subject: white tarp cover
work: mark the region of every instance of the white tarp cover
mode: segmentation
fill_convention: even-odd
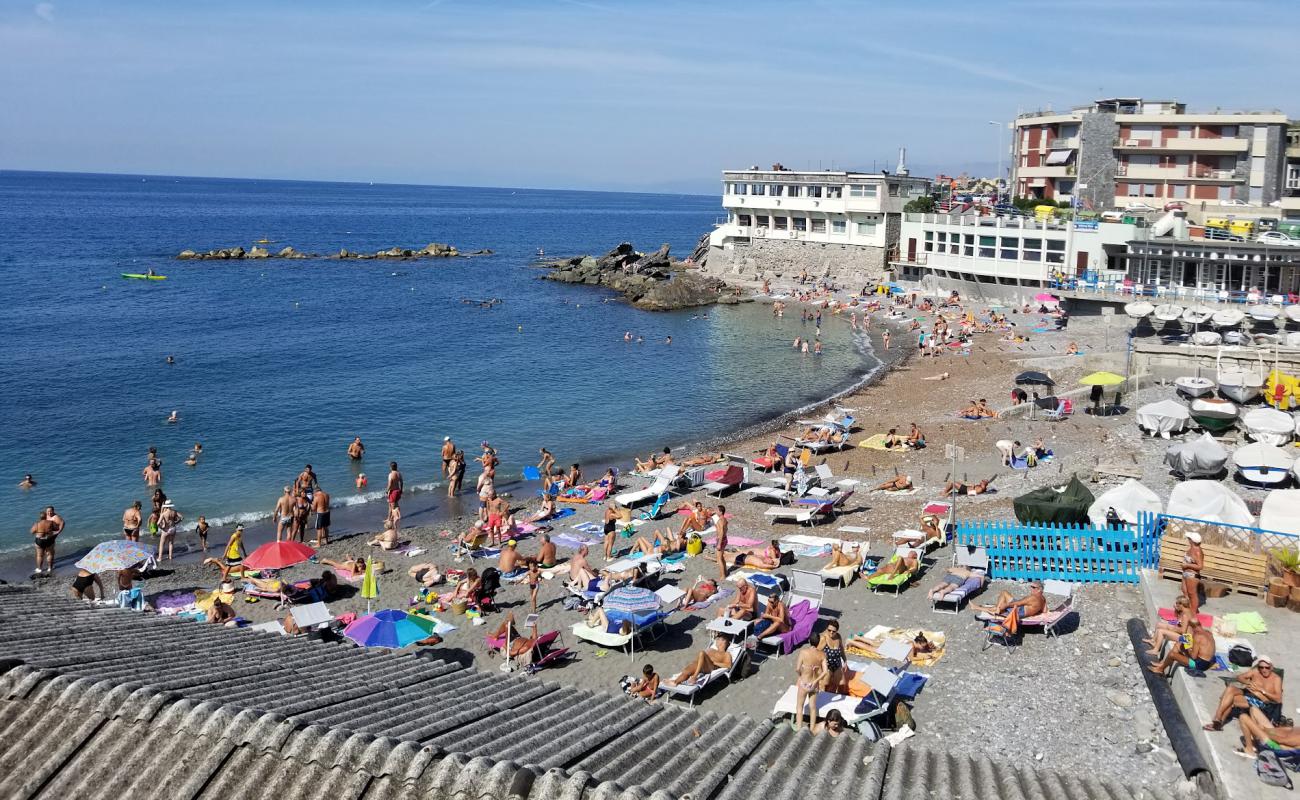
[[[1188,477],[1209,476],[1216,475],[1224,469],[1229,457],[1228,451],[1207,432],[1197,439],[1176,444],[1167,449],[1165,460],[1174,470]]]
[[[1295,425],[1294,419],[1286,412],[1271,408],[1258,408],[1249,411],[1241,417],[1241,422],[1251,434],[1259,433],[1287,437],[1294,431]]]
[[[1220,482],[1209,480],[1188,480],[1176,485],[1171,493],[1166,509],[1168,515],[1243,526],[1253,526],[1254,519],[1243,500]]]
[[[1188,408],[1178,401],[1167,399],[1145,405],[1139,408],[1136,413],[1137,424],[1144,430],[1158,434],[1181,431],[1186,428],[1190,415]]]
[[[1264,499],[1259,519],[1259,527],[1266,530],[1300,535],[1300,490],[1279,490],[1271,490]]]
[[[1128,479],[1124,483],[1101,494],[1088,509],[1088,519],[1094,526],[1105,527],[1108,508],[1113,508],[1121,519],[1128,523],[1136,523],[1139,512],[1162,513],[1162,504],[1160,498],[1152,491],[1134,479]]]
[[[1233,461],[1238,467],[1247,468],[1255,468],[1266,467],[1270,469],[1288,470],[1295,464],[1295,458],[1280,447],[1257,442],[1237,448],[1233,454]]]

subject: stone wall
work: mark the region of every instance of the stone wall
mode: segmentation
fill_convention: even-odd
[[[1080,126],[1081,150],[1077,157],[1076,196],[1091,203],[1093,209],[1099,212],[1112,207],[1115,201],[1117,160],[1114,153],[1114,143],[1119,131],[1114,113],[1094,112],[1082,115]],[[1078,183],[1085,183],[1087,188],[1079,189]]]
[[[884,276],[887,265],[887,252],[886,248],[800,241],[755,239],[748,244],[738,244],[732,250],[711,246],[703,272],[726,281],[760,281],[767,279],[777,280],[799,275],[802,270],[816,278],[828,278],[838,284],[852,287],[875,284]],[[887,235],[896,239],[900,225],[897,215],[887,215]]]

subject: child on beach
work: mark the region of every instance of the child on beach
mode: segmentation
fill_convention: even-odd
[[[202,551],[205,553],[208,551],[208,544],[207,537],[209,526],[204,515],[200,515],[197,520],[196,531]]]
[[[646,664],[642,670],[642,677],[635,679],[626,675],[620,679],[620,685],[627,695],[631,697],[652,701],[656,698],[659,686],[659,678],[652,665]]]

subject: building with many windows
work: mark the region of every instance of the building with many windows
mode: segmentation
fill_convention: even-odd
[[[911,199],[929,194],[931,180],[903,174],[826,171],[758,170],[724,171],[722,203],[727,215],[712,233],[705,270],[725,277],[758,279],[803,271],[850,285],[878,280],[887,268],[889,252],[897,246],[903,207]]]
[[[1282,195],[1280,202],[1283,218],[1300,221],[1300,124],[1293,124],[1288,127],[1285,157],[1285,171],[1283,177]]]
[[[1288,120],[1281,112],[1189,112],[1181,102],[1110,97],[1067,112],[1040,111],[1020,115],[1013,124],[1011,189],[1015,195],[1055,201],[1074,201],[1098,211],[1144,204],[1157,209],[1172,201],[1182,201],[1194,218],[1241,210],[1241,203],[1256,207],[1257,213],[1277,216],[1268,206],[1282,196]]]

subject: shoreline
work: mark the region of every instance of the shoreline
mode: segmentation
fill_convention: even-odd
[[[878,383],[911,357],[911,352],[896,348],[897,356],[886,359],[879,333],[887,327],[895,337],[904,332],[900,324],[882,319],[869,331],[848,332],[848,341],[863,357],[879,363],[849,378],[846,385],[825,398],[809,402],[730,431],[708,435],[694,442],[667,445],[680,454],[739,449],[738,445],[761,440],[804,416],[818,415]],[[201,551],[194,527],[197,516],[186,518],[175,538],[175,558],[165,564],[189,565],[219,552],[237,524],[244,524],[244,540],[249,550],[274,539],[275,527],[270,512],[237,511],[209,519],[208,551]],[[478,511],[475,491],[465,487],[455,499],[445,496],[446,481],[441,479],[413,485],[404,493],[403,532],[456,528]],[[331,506],[330,542],[378,533],[386,515],[384,492],[370,489],[361,495],[335,493]],[[31,543],[0,553],[0,582],[55,581],[75,570],[73,564],[98,543],[116,538],[115,532],[105,532],[92,542],[79,541],[68,549],[60,548],[55,560],[53,577],[31,579],[33,559]],[[588,474],[599,474],[611,467],[624,468],[643,454],[628,450],[581,461]],[[531,483],[519,477],[498,484],[499,494],[527,503],[534,495],[520,492]],[[143,533],[141,543],[153,549],[158,539]],[[785,297],[790,309],[814,306]],[[750,295],[757,303],[770,304],[773,298]],[[314,529],[308,529],[305,539],[309,545],[314,541]],[[518,466],[503,462],[502,467]]]

